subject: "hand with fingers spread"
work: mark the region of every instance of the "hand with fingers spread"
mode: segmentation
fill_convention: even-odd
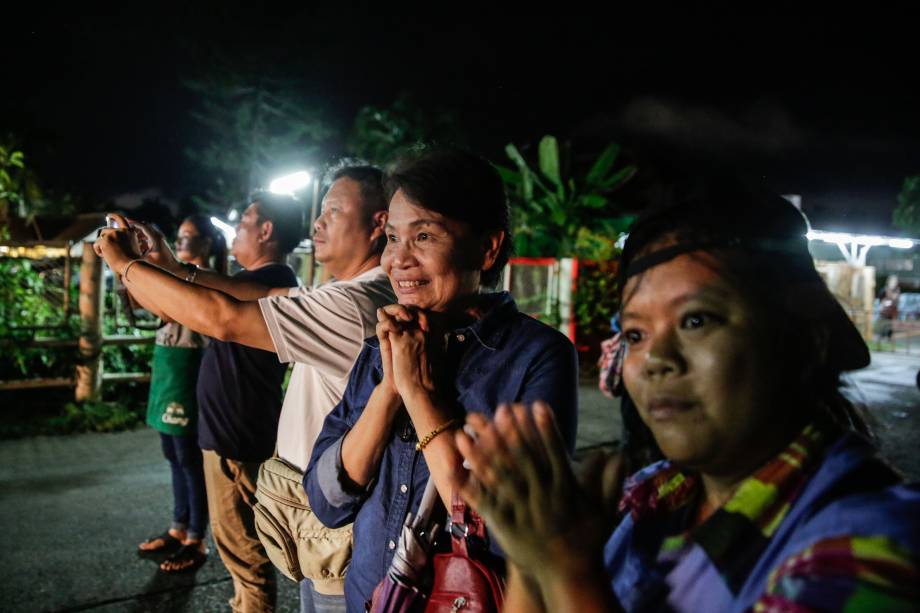
[[[538,583],[554,578],[578,576],[587,569],[600,563],[602,548],[612,532],[616,518],[616,507],[622,480],[619,456],[597,456],[588,461],[578,475],[570,462],[550,409],[546,404],[537,402],[532,411],[521,405],[499,407],[492,422],[476,412],[468,415],[466,428],[456,433],[457,446],[471,472],[471,478],[459,486],[462,495],[486,520],[487,526],[508,556],[524,574],[536,578]]]

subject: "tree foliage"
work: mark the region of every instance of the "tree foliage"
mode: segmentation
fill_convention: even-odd
[[[4,138],[0,138],[0,226],[3,226],[6,218],[13,215],[29,220],[36,215],[45,214],[64,215],[73,213],[84,204],[71,194],[50,193],[42,188],[34,171],[26,165],[26,154],[17,145],[17,139],[12,135],[8,135]]]
[[[27,200],[25,186],[27,176],[23,152],[15,149],[3,143],[0,143],[0,223],[12,214],[27,215],[26,204]]]
[[[207,136],[200,145],[187,148],[186,155],[202,170],[208,183],[195,203],[207,211],[225,211],[228,207],[244,205],[253,191],[266,186],[273,175],[305,167],[314,168],[321,158],[321,147],[333,134],[308,96],[302,93],[300,84],[295,80],[274,78],[263,75],[227,71],[208,78],[186,82],[187,87],[198,96],[198,107],[192,115]]]
[[[914,236],[920,235],[920,175],[906,177],[897,199],[898,205],[893,213],[893,221],[894,225],[905,230]]]
[[[619,241],[634,220],[633,216],[625,214],[612,197],[637,172],[634,165],[617,165],[621,147],[611,142],[590,165],[583,169],[574,165],[570,144],[560,145],[555,137],[548,135],[541,140],[537,148],[536,171],[514,144],[507,145],[506,152],[515,168],[498,167],[507,188],[512,206],[512,229],[515,255],[529,257],[573,257],[581,259],[574,301],[575,316],[580,336],[589,338],[608,333],[610,319],[618,307],[615,277]]]
[[[539,143],[535,171],[515,144],[508,144],[505,150],[515,168],[497,166],[508,190],[511,202],[515,253],[520,256],[545,257],[580,257],[595,260],[607,260],[616,254],[616,242],[634,219],[620,211],[611,196],[637,172],[634,165],[616,166],[621,147],[614,143],[609,144],[586,170],[579,173],[572,162],[571,147],[567,144],[560,148],[556,138],[548,134]]]
[[[350,154],[378,165],[384,165],[402,152],[420,144],[433,142],[463,146],[466,140],[455,112],[447,109],[430,110],[427,106],[419,105],[413,96],[404,92],[388,107],[368,105],[361,108],[356,115],[347,144]]]

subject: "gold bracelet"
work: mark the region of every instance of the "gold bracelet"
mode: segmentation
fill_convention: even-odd
[[[128,263],[127,263],[121,275],[122,279],[126,281],[128,272],[131,266],[136,263],[144,260],[141,259],[133,259]]]
[[[454,426],[460,421],[456,419],[451,419],[437,427],[419,441],[418,442],[415,447],[416,451],[421,451],[435,438],[441,433]]]

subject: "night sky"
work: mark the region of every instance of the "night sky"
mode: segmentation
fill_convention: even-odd
[[[495,15],[496,4],[449,3],[435,15],[393,5],[370,12],[357,5],[330,3],[296,11],[257,7],[224,5],[173,11],[126,9],[120,14],[58,13],[24,16],[3,28],[6,40],[0,106],[0,132],[15,133],[44,185],[103,201],[127,194],[155,193],[177,201],[201,184],[195,168],[182,153],[205,137],[189,114],[196,102],[181,80],[209,74],[216,56],[263,66],[267,75],[298,79],[335,127],[346,132],[356,111],[365,104],[388,105],[404,90],[425,106],[455,109],[469,130],[470,145],[500,163],[505,142],[533,143],[546,133],[572,139],[577,150],[593,152],[613,138],[634,152],[703,159],[761,176],[778,192],[800,194],[815,226],[890,233],[890,213],[905,175],[920,173],[920,96],[915,82],[920,74],[912,18],[898,14],[813,16],[764,12],[744,16],[672,11],[664,7],[642,14],[557,2],[564,14],[537,14],[526,8]]]

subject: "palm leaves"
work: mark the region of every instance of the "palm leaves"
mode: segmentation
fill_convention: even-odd
[[[604,149],[583,175],[577,176],[570,172],[571,156],[567,144],[562,154],[556,137],[547,134],[539,143],[537,150],[537,171],[533,170],[515,144],[507,144],[505,151],[515,168],[497,167],[509,191],[512,205],[516,254],[522,256],[580,257],[599,260],[608,259],[615,253],[615,242],[632,221],[632,217],[618,213],[610,196],[631,178],[637,169],[632,165],[615,168],[621,148],[613,142]]]

